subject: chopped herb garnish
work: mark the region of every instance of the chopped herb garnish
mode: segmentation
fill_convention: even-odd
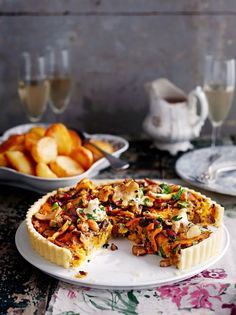
[[[53,221],[52,224],[53,227],[57,227],[58,226],[57,222]]]
[[[172,253],[175,254],[179,251],[180,247],[180,245],[175,246],[172,250]]]
[[[173,216],[171,220],[175,221],[179,221],[183,218],[181,216],[175,215],[177,216]]]
[[[183,188],[180,188],[176,194],[172,196],[172,198],[174,201],[178,201],[180,198],[184,190]]]
[[[81,198],[78,203],[79,206],[83,206],[83,200]]]
[[[162,188],[162,193],[164,194],[168,194],[172,192],[172,190],[171,186],[167,185],[169,184],[162,183],[161,185],[160,183],[161,190]]]
[[[163,246],[160,246],[159,251],[158,253],[161,257],[166,258],[166,255],[162,247]]]
[[[51,210],[54,211],[59,207],[58,203],[56,202],[54,203],[53,204]]]
[[[156,220],[158,220],[161,224],[163,221],[163,219],[161,217],[157,217]]]
[[[79,217],[77,220],[77,223],[80,223],[81,221],[81,219]]]
[[[78,210],[80,214],[84,213],[84,209],[81,208],[77,208],[77,210]]]
[[[64,212],[67,212],[68,210],[68,209],[66,205],[65,205],[62,207]]]
[[[154,229],[160,228],[161,226],[160,222],[156,221],[155,223],[154,221]]]
[[[102,211],[106,211],[106,208],[105,207],[101,205],[100,208]]]
[[[95,220],[96,220],[94,216],[91,214],[87,213],[86,215],[88,219]]]
[[[150,202],[149,198],[144,198],[143,202],[144,204],[144,206],[148,206],[149,201]]]
[[[177,206],[180,208],[188,208],[189,207],[189,203],[186,201],[178,201]]]
[[[140,197],[143,197],[144,195],[144,188],[142,187],[140,188],[139,189]]]
[[[135,201],[135,199],[130,199],[128,203],[131,205],[133,205],[133,204]]]

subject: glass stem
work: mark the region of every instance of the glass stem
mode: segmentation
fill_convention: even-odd
[[[219,144],[217,145],[222,145],[221,129],[221,126],[218,126],[217,135],[218,142]]]
[[[212,130],[211,143],[211,147],[214,148],[216,147],[217,133],[217,127],[213,125]]]

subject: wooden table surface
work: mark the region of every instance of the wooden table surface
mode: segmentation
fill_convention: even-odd
[[[0,237],[1,247],[0,270],[1,274],[0,289],[0,314],[44,314],[51,296],[57,283],[57,280],[45,274],[24,260],[18,252],[15,245],[15,233],[19,225],[24,219],[29,206],[37,200],[40,196],[39,194],[19,188],[7,186],[1,183],[0,188]],[[181,154],[174,157],[170,156],[167,152],[162,152],[156,149],[149,140],[138,140],[134,141],[130,141],[130,149],[122,156],[131,163],[130,169],[117,174],[109,169],[102,171],[97,178],[107,178],[128,177],[141,178],[146,177],[153,178],[170,179],[178,177],[174,169],[175,161]],[[208,146],[209,142],[202,140],[195,143],[196,147]]]

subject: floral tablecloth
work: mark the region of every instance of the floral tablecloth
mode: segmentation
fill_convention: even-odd
[[[59,282],[58,286],[50,301],[46,315],[111,314],[111,315],[122,314],[128,315],[135,314],[139,315],[176,314],[217,314],[221,315],[236,314],[236,198],[230,197],[204,192],[225,206],[225,223],[230,235],[230,247],[223,258],[210,268],[191,278],[175,284],[161,286],[153,289],[147,290],[115,291],[117,290],[98,290],[70,285],[63,282]]]

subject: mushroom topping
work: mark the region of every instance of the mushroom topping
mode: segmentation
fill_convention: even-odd
[[[132,247],[132,251],[133,255],[138,256],[143,256],[147,254],[147,251],[146,250],[143,246],[135,245]]]
[[[102,187],[99,192],[98,195],[99,200],[103,202],[107,202],[109,198],[112,195],[113,191],[113,187],[110,185],[106,185]]]
[[[62,234],[67,230],[71,223],[71,221],[66,221],[62,227],[50,237],[49,236],[48,240],[53,241],[60,235]]]
[[[55,218],[62,210],[62,208],[58,206],[57,208],[58,209],[48,214],[42,214],[38,212],[35,215],[35,217],[39,220],[51,220]]]
[[[131,205],[135,204],[135,202],[140,196],[138,183],[137,183],[132,180],[126,181],[128,182],[118,184],[114,189],[113,200],[114,203],[118,206],[123,207],[121,208],[126,208]]]

